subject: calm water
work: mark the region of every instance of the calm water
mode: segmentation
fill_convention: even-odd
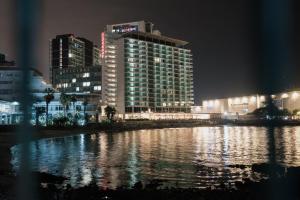
[[[257,174],[251,171],[251,165],[255,163],[267,163],[270,159],[270,135],[274,133],[277,162],[287,166],[300,166],[300,127],[292,127],[278,128],[273,131],[263,127],[236,127],[227,126],[223,127],[207,127],[149,130],[132,131],[112,134],[102,133],[51,139],[43,139],[31,143],[33,166],[33,170],[50,173],[56,175],[62,175],[70,178],[68,182],[75,187],[86,185],[94,181],[102,188],[115,188],[119,186],[131,187],[138,181],[148,182],[155,179],[162,180],[165,186],[201,188],[219,184],[222,180],[226,185],[246,177],[256,179]],[[19,146],[14,146],[11,150],[13,155],[12,162],[16,171],[18,167]],[[232,166],[238,164],[250,166],[243,169]]]

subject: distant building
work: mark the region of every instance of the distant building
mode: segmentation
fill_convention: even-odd
[[[101,56],[103,60],[102,81],[103,85],[102,96],[103,104],[114,106],[119,114],[148,112],[163,113],[189,112],[194,101],[193,80],[193,63],[191,50],[187,48],[188,42],[164,36],[157,30],[153,30],[154,24],[144,21],[133,22],[120,24],[107,25],[106,30],[102,33],[101,52]]]
[[[259,94],[255,94],[255,95],[235,97],[232,97],[220,99],[214,99],[206,100],[202,101],[202,106],[194,106],[192,110],[193,113],[220,114],[229,116],[234,115],[245,115],[251,113],[257,109],[265,106],[265,102],[268,95]],[[292,112],[296,110],[300,110],[300,93],[299,89],[294,91],[284,92],[278,93],[271,95],[271,97],[276,106],[280,109],[286,109]]]
[[[0,100],[0,125],[17,124],[19,123],[22,117],[22,115],[20,111],[19,104],[18,102],[11,102]]]
[[[5,55],[0,53],[0,67],[3,66],[11,66],[15,65],[14,61],[8,61],[6,60],[6,56]]]
[[[54,88],[61,92],[72,93],[85,93],[90,94],[91,98],[95,101],[100,102],[102,85],[101,80],[100,50],[90,41],[84,38],[76,37],[72,34],[68,34],[64,35],[58,35],[50,41],[50,79],[52,84]]]
[[[9,102],[18,101],[19,97],[18,97],[20,86],[22,79],[22,72],[20,68],[15,66],[1,66],[0,69],[0,100],[9,101]],[[51,87],[51,85],[47,84],[43,78],[41,73],[37,70],[35,69],[31,69],[30,71],[31,85],[31,91],[32,93],[44,91],[46,87]]]

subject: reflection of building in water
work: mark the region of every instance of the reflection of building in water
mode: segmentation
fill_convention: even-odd
[[[202,101],[202,106],[196,106],[192,107],[192,113],[220,114],[229,116],[238,114],[239,115],[244,115],[252,112],[255,110],[264,106],[267,95],[261,95],[257,94],[255,95],[235,97],[232,97],[220,99],[216,99],[206,100]],[[271,95],[272,99],[279,109],[287,109],[292,112],[296,110],[300,110],[300,91],[290,91],[292,92],[279,93]]]
[[[32,145],[33,170],[42,171],[69,177],[68,183],[74,186],[82,186],[94,181],[102,188],[115,188],[121,186],[131,186],[140,181],[145,182],[156,179],[163,180],[164,184],[185,188],[189,187],[194,188],[214,186],[222,181],[228,184],[252,176],[251,167],[239,168],[233,166],[238,165],[251,165],[255,163],[267,163],[269,158],[268,129],[261,127],[236,127],[226,126],[224,127],[206,127],[151,130],[132,131],[111,134],[101,133],[97,134],[35,141]],[[300,166],[300,127],[285,127],[275,129],[275,143],[278,163],[289,166]],[[17,163],[18,155],[16,146],[12,150],[12,163]]]

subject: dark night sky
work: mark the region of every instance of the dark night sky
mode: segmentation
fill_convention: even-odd
[[[202,98],[217,98],[235,95],[245,95],[259,92],[259,78],[271,75],[260,71],[267,71],[272,68],[262,67],[262,55],[261,30],[260,0],[233,0],[229,1],[219,0],[91,0],[44,0],[40,10],[40,26],[37,41],[38,67],[48,79],[48,41],[57,34],[70,33],[92,40],[99,46],[100,34],[106,24],[118,23],[141,20],[152,21],[163,35],[185,40],[190,42],[190,47],[193,51],[194,61],[195,99],[196,105]],[[276,78],[281,84],[279,88],[300,87],[296,73],[300,74],[299,67],[295,67],[299,64],[299,59],[292,59],[299,57],[299,18],[293,12],[299,8],[299,3],[294,0],[289,11],[290,18],[288,27],[290,31],[289,36],[291,46],[289,54],[289,63],[283,63],[284,69]],[[11,0],[0,0],[0,52],[7,54],[9,59],[15,60],[13,22],[12,18],[15,10]]]

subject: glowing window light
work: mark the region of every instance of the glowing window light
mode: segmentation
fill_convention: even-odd
[[[203,101],[203,106],[206,107],[207,107],[208,104],[207,101]]]
[[[228,100],[229,105],[230,104],[232,103],[232,99],[230,97]]]
[[[290,96],[286,93],[283,93],[285,94],[282,94],[281,98],[284,98],[282,99],[287,98]]]
[[[210,101],[209,102],[209,106],[211,106],[212,107],[214,103],[212,100]]]
[[[234,102],[235,104],[239,104],[240,102],[240,98],[235,98]]]
[[[271,98],[274,99],[276,98],[276,95],[271,95]]]
[[[243,97],[242,99],[242,103],[248,103],[248,98],[247,97]]]
[[[214,106],[219,106],[220,103],[219,100],[215,100],[214,104],[216,105]]]
[[[294,100],[298,98],[299,97],[299,93],[295,92],[294,91],[292,95],[292,99],[294,99]]]
[[[250,100],[251,100],[252,103],[256,102],[256,97],[254,96],[252,96]]]
[[[260,96],[260,101],[265,101],[265,96]]]

